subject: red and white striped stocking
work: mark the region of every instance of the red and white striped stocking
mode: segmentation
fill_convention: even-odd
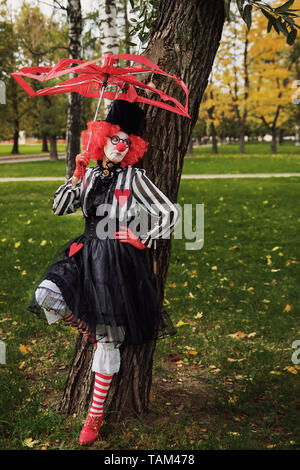
[[[110,376],[95,372],[95,382],[93,396],[93,400],[91,408],[90,407],[89,415],[94,416],[101,416],[104,412],[103,408],[105,399],[107,395],[113,375]]]
[[[88,335],[88,327],[86,323],[79,319],[77,320],[75,320],[72,312],[67,316],[62,319],[69,325],[71,325],[78,328],[80,332],[84,335],[85,339],[87,339]]]

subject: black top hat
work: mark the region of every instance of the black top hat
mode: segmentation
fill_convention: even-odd
[[[140,107],[133,103],[128,102],[123,100],[114,100],[111,108],[106,118],[106,121],[119,126],[125,133],[130,134],[137,134],[142,121],[144,116],[144,112]]]

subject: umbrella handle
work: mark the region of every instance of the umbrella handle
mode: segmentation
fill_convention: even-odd
[[[97,105],[96,111],[94,117],[94,122],[96,121],[100,107],[103,97],[104,91],[107,86],[109,77],[109,68],[111,60],[111,59],[109,56],[108,63],[108,67],[105,78],[102,85],[99,99]],[[82,177],[83,188],[85,188],[86,182],[86,170],[87,169],[83,168],[83,179]],[[92,134],[92,129],[91,129],[87,146],[86,151],[88,152]]]

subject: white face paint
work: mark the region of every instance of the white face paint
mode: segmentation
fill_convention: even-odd
[[[109,137],[103,149],[106,157],[107,157],[107,159],[112,161],[116,163],[120,162],[125,156],[127,153],[129,149],[130,148],[126,146],[125,150],[119,149],[118,148],[119,144],[113,144],[110,137]],[[118,136],[121,139],[125,139],[129,140],[129,135],[122,131],[117,132],[119,133],[114,134],[114,136]],[[122,140],[119,142],[123,144]]]

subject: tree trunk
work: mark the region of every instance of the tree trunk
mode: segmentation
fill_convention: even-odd
[[[19,122],[17,121],[15,121],[15,129],[13,139],[13,147],[11,153],[12,154],[19,154]]]
[[[276,153],[277,151],[277,131],[275,127],[273,130],[272,128],[272,134],[271,132],[272,137],[271,146],[271,151],[272,153]]]
[[[217,154],[218,152],[218,148],[216,132],[215,127],[213,122],[211,122],[210,125],[210,132],[212,139],[212,152],[213,154]]]
[[[77,337],[75,348],[75,353],[71,365],[67,383],[61,403],[60,408],[61,411],[68,414],[78,413],[84,410],[88,407],[93,391],[91,387],[93,374],[91,370],[91,366],[94,348],[94,345],[87,345],[81,333],[79,333]]]
[[[19,136],[20,124],[18,100],[18,92],[17,88],[16,83],[13,83],[12,88],[12,100],[14,112],[14,130],[13,143],[13,147],[11,153],[12,154],[19,154]]]
[[[116,20],[117,14],[116,0],[99,0],[99,27],[101,47],[101,51],[102,55],[109,52],[113,54],[119,54],[119,44],[118,29]],[[104,99],[103,102],[104,102],[105,114],[107,114],[110,108],[111,104],[111,100]],[[110,92],[112,89],[110,86]]]
[[[189,88],[189,107],[190,119],[151,106],[143,105],[146,115],[143,138],[150,143],[148,152],[137,166],[145,168],[148,176],[172,201],[176,203],[184,159],[194,126],[197,120],[201,98],[206,87],[220,40],[224,21],[224,0],[188,0],[161,0],[157,21],[152,37],[144,55],[157,64],[164,70],[181,78]],[[121,369],[113,378],[106,402],[106,408],[109,412],[109,420],[119,421],[125,413],[136,412],[140,414],[149,411],[153,356],[156,344],[152,342],[139,347],[128,346],[121,348]],[[90,371],[91,352],[89,348],[84,348],[80,336],[76,343],[75,354],[64,396],[64,400],[61,409],[67,413],[80,412],[86,409],[90,403],[93,384]],[[157,250],[147,250],[147,257],[159,298],[162,303],[171,250],[171,239],[157,241]],[[176,83],[172,83],[160,77],[152,77],[153,82],[164,91],[179,100],[184,100],[184,94]],[[153,274],[154,257],[157,264],[157,276]]]
[[[73,92],[69,94],[68,101],[67,132],[66,130],[66,177],[68,178],[73,175],[75,168],[75,156],[80,153],[81,116],[82,98],[78,93]],[[81,4],[80,0],[68,0],[68,5],[67,9],[69,29],[69,57],[73,59],[82,59],[82,48],[81,41],[82,27]]]
[[[284,141],[284,131],[283,129],[279,129],[278,141],[278,145],[282,145]]]
[[[191,137],[189,142],[186,156],[191,157],[193,156],[193,142],[192,137]]]
[[[240,150],[240,154],[244,154],[245,152],[245,126],[243,122],[241,124],[240,122],[239,135],[239,140]]]
[[[49,136],[50,146],[50,159],[53,160],[58,160],[57,145],[57,137],[55,136],[51,136],[50,138]]]
[[[48,147],[47,136],[44,134],[43,133],[42,140],[42,152],[47,152],[48,154],[49,150]]]
[[[128,14],[127,5],[128,4],[127,0],[123,0],[124,21],[124,25],[125,43],[125,48],[126,54],[130,54],[130,46],[128,42],[130,41],[130,35],[129,30],[130,32],[130,26],[128,18]],[[130,61],[128,61],[128,65],[130,65]]]

